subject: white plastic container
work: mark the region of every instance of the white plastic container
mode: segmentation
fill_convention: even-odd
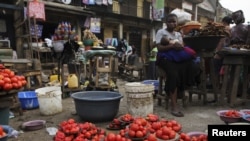
[[[62,99],[61,95],[62,95],[61,87],[52,86],[50,87],[45,87],[37,89],[35,91],[37,95],[39,104],[40,105],[39,107],[41,115],[53,115],[62,112],[63,109],[62,104]]]
[[[126,95],[127,99],[127,103],[128,113],[129,113],[133,116],[139,116],[144,117],[151,113],[153,113],[153,109],[154,105],[153,101],[154,85],[152,84],[144,84],[137,82],[134,82],[130,83],[126,83],[125,86]]]

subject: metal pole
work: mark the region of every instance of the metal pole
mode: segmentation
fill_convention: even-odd
[[[197,21],[197,19],[198,7],[196,3],[195,6],[195,19],[193,20]]]

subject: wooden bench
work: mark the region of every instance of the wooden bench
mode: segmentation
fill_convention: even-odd
[[[130,78],[134,78],[137,76],[134,76],[134,71],[137,71],[138,73],[139,80],[141,81],[143,80],[143,76],[144,70],[143,72],[144,68],[144,65],[142,61],[139,60],[141,59],[137,56],[132,64],[127,64],[123,66],[119,66],[122,67],[124,69],[125,73],[127,73]]]

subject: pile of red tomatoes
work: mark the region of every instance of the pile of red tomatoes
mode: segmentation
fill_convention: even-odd
[[[19,89],[25,86],[27,82],[24,76],[22,75],[16,75],[14,71],[11,70],[6,68],[2,68],[1,70],[0,68],[0,91],[9,91],[15,89]]]

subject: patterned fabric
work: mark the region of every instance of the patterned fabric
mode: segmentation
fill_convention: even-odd
[[[185,61],[191,59],[195,58],[196,56],[196,55],[195,51],[188,47],[184,47],[184,49],[182,50],[174,50],[174,49],[164,52],[158,52],[157,56],[160,57],[157,59],[161,59],[164,58],[170,61],[179,62]]]
[[[28,3],[27,12],[28,10],[28,17],[34,17],[35,19],[45,21],[45,8],[44,3],[36,1],[32,1]]]

